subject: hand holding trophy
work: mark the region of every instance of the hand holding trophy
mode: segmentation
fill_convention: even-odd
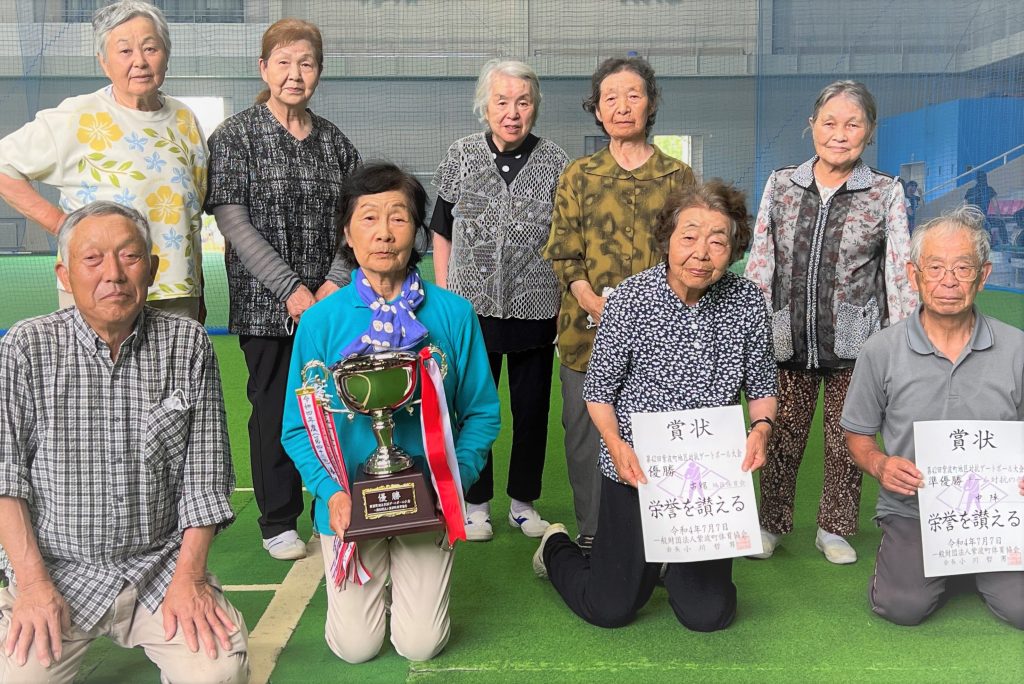
[[[403,449],[393,441],[394,425],[393,412],[410,403],[418,384],[420,356],[412,352],[396,351],[354,355],[335,364],[329,370],[321,361],[311,361],[303,370],[304,390],[313,389],[322,408],[332,413],[348,412],[351,419],[356,414],[369,416],[377,446],[359,468],[348,490],[353,499],[352,520],[343,540],[351,541],[443,529],[445,525],[443,516],[439,513],[435,493],[426,476]],[[339,397],[347,410],[331,407],[332,398],[327,391],[327,374],[332,377]],[[442,358],[442,370],[446,369],[443,353],[435,347],[430,350]]]

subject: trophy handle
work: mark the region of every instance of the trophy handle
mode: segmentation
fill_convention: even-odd
[[[441,348],[432,344],[427,346],[427,348],[430,352],[432,356],[438,357],[439,361],[439,367],[442,379],[446,377],[448,370],[448,363],[446,355]]]
[[[331,374],[325,363],[314,358],[303,366],[301,373],[304,388],[313,388],[319,404],[328,412],[342,414],[351,414],[350,410],[331,407],[333,397],[327,390],[328,380]]]

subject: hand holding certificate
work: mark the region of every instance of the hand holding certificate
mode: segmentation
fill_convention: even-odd
[[[648,562],[690,562],[749,555],[762,552],[758,519],[751,474],[743,470],[747,447],[742,408],[733,406],[680,411],[632,414],[632,429],[636,456],[647,481],[638,484],[646,558]]]
[[[1024,498],[1020,490],[1020,482],[1024,474],[1024,423],[1017,421],[953,421],[921,421],[914,424],[916,460],[924,478],[924,487],[918,491],[925,577],[930,577],[985,572],[1023,571],[1022,552],[1024,545]]]

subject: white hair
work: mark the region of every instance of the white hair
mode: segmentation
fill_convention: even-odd
[[[928,235],[936,231],[941,235],[949,235],[958,231],[965,231],[968,235],[972,242],[978,266],[983,265],[989,261],[991,251],[989,234],[985,227],[986,218],[983,212],[974,205],[963,204],[949,212],[939,216],[916,228],[913,232],[910,245],[910,259],[915,265],[919,264],[924,241]]]
[[[487,106],[492,94],[493,79],[495,75],[500,74],[526,81],[529,85],[530,91],[534,106],[534,112],[530,125],[535,124],[539,113],[542,96],[538,77],[535,71],[529,66],[521,61],[494,59],[484,64],[477,81],[473,110],[481,123],[487,123]]]
[[[69,258],[68,247],[75,229],[80,222],[89,217],[100,216],[121,216],[130,220],[145,243],[147,253],[152,252],[152,240],[150,234],[148,222],[143,215],[133,208],[109,201],[94,201],[68,214],[58,230],[58,250],[65,260]]]
[[[111,4],[97,9],[92,18],[95,52],[106,62],[106,41],[111,31],[118,26],[137,17],[142,17],[148,19],[152,22],[165,50],[169,57],[171,49],[171,44],[168,25],[163,13],[159,8],[147,2],[140,0],[120,0]]]

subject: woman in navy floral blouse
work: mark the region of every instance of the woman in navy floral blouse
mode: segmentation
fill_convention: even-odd
[[[743,391],[748,401],[751,424],[743,467],[746,472],[762,466],[776,410],[776,371],[768,313],[763,296],[755,285],[727,270],[749,244],[750,232],[743,193],[717,180],[669,195],[654,235],[665,261],[626,280],[609,296],[584,385],[584,398],[601,438],[600,468],[603,475],[598,527],[591,558],[586,558],[558,523],[549,527],[533,560],[539,576],[547,575],[568,606],[588,623],[616,628],[629,622],[650,597],[658,580],[660,564],[646,562],[636,484],[647,482],[633,448],[630,415],[636,412],[685,410],[738,404]],[[715,631],[729,626],[736,614],[736,588],[731,579],[732,558],[668,565],[664,580],[672,607],[680,623],[694,631]]]

